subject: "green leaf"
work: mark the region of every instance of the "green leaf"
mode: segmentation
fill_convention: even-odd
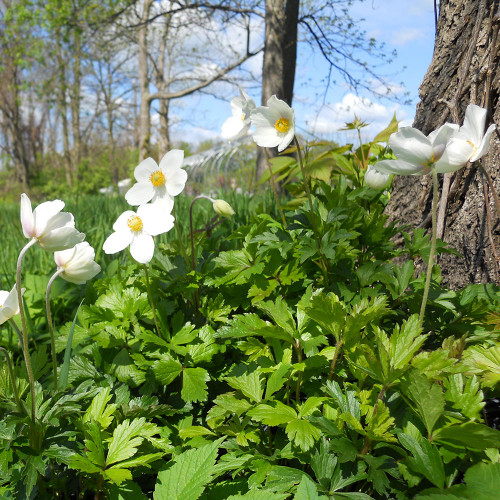
[[[163,358],[158,360],[153,363],[152,368],[154,374],[157,380],[164,385],[168,385],[179,376],[182,371],[182,365],[179,361],[175,360],[170,357],[165,355]]]
[[[132,474],[129,470],[125,469],[109,468],[110,469],[105,469],[102,473],[105,478],[111,481],[117,485],[119,485],[124,481],[128,481],[132,480]]]
[[[175,464],[169,469],[159,473],[153,496],[154,500],[196,500],[203,492],[206,485],[211,481],[214,470],[215,463],[219,447],[224,438],[221,438],[213,443],[197,449],[191,449],[175,457]]]
[[[68,384],[68,379],[69,369],[71,357],[71,352],[74,332],[79,310],[84,300],[83,298],[78,307],[73,320],[69,333],[65,352],[64,356],[64,360],[59,375],[59,382],[58,386],[62,389],[66,388]]]
[[[225,377],[226,382],[235,389],[239,390],[252,401],[258,403],[262,401],[263,388],[259,370],[256,369],[251,372],[247,372],[237,376],[229,376]],[[237,371],[242,365],[240,367],[236,367]]]
[[[89,422],[93,420],[99,423],[102,429],[106,429],[111,423],[113,419],[113,414],[116,409],[116,404],[107,404],[110,400],[112,396],[110,394],[110,388],[108,387],[101,389],[93,399],[90,406],[87,410],[83,417],[83,422]]]
[[[433,435],[435,441],[458,443],[466,447],[481,450],[488,448],[500,449],[500,431],[479,423],[473,422],[467,422],[460,425],[455,425],[439,429]]]
[[[256,314],[252,313],[248,313],[233,317],[231,324],[223,327],[218,330],[216,336],[220,338],[246,338],[249,336],[261,336],[265,338],[273,338],[283,340],[293,344],[294,340],[293,336],[288,333],[279,326],[273,325],[269,322],[262,319]]]
[[[291,365],[287,363],[281,363],[277,365],[276,369],[267,380],[265,398],[268,399],[275,393],[281,389],[284,385],[287,379],[288,372],[292,369]]]
[[[444,468],[439,452],[436,447],[423,437],[420,443],[414,438],[404,433],[399,433],[398,437],[402,445],[412,453],[413,457],[410,457],[406,460],[408,464],[414,471],[423,475],[438,488],[444,488],[445,475]]]
[[[146,423],[146,418],[139,418],[131,421],[125,420],[115,428],[109,447],[106,462],[108,467],[114,463],[128,459],[136,453],[138,447],[142,442],[144,437],[148,437],[158,432],[155,425],[151,423]]]
[[[492,492],[500,492],[500,463],[492,463],[488,464],[480,463],[468,469],[465,474],[465,481],[467,486],[466,491],[471,493],[467,496],[476,500],[492,500]]]
[[[383,130],[376,135],[372,142],[376,143],[381,142],[388,142],[391,135],[396,132],[398,131],[398,122],[396,118],[396,114],[394,113],[393,117],[391,120],[390,124]]]
[[[289,422],[285,430],[289,438],[304,451],[306,451],[311,448],[314,444],[321,436],[321,431],[307,420],[300,420],[296,419]]]
[[[210,378],[208,372],[202,368],[199,367],[195,368],[187,368],[183,369],[183,383],[181,392],[181,396],[184,401],[188,402],[205,401],[207,398],[207,382]]]
[[[412,369],[408,376],[408,383],[404,385],[404,392],[415,404],[415,410],[422,420],[426,428],[428,435],[432,436],[432,431],[437,421],[444,411],[445,401],[444,395],[441,386],[429,380],[426,376],[421,374],[416,370]]]
[[[445,394],[446,400],[452,402],[455,409],[461,413],[466,417],[470,419],[479,419],[484,405],[484,396],[481,390],[478,378],[474,376],[468,378],[464,375],[460,373],[451,376],[444,380]]]
[[[279,295],[275,303],[268,301],[259,303],[258,307],[262,310],[282,329],[293,339],[296,335],[296,330],[297,332],[295,321],[292,314],[285,301],[284,302]]]
[[[294,500],[315,500],[319,499],[317,488],[315,484],[308,476],[304,475],[302,479],[297,488],[294,498]]]
[[[130,481],[125,482],[127,483],[121,484],[118,488],[116,485],[112,485],[109,489],[109,500],[147,500],[147,496],[143,493],[140,487],[137,483]]]
[[[266,425],[275,426],[287,423],[297,418],[297,414],[294,409],[289,407],[278,401],[276,401],[269,404],[260,404],[246,413],[248,415],[257,421],[261,422]]]
[[[315,321],[327,332],[333,335],[338,341],[345,325],[346,309],[344,305],[336,295],[332,293],[327,294],[320,293],[313,296],[311,300],[310,306],[306,307],[305,311],[308,316]]]
[[[414,314],[400,327],[396,326],[390,338],[390,356],[391,366],[396,369],[399,369],[405,367],[426,340],[427,335],[420,335],[421,327],[419,322],[418,315]]]

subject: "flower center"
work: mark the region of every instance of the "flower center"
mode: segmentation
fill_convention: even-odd
[[[276,130],[281,133],[287,133],[290,127],[289,121],[285,118],[281,118],[276,121],[275,126]]]
[[[243,113],[241,115],[241,121],[244,121],[246,117],[246,115],[247,114]]]
[[[141,218],[139,216],[135,215],[136,216],[131,216],[128,220],[127,224],[130,229],[135,232],[137,232],[141,231],[143,227],[143,223]]]
[[[156,170],[158,171],[155,171],[151,174],[150,179],[151,182],[156,188],[165,184],[165,175],[160,170]]]

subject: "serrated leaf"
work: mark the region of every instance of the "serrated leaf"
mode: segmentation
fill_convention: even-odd
[[[302,478],[302,479],[297,488],[294,498],[294,500],[315,500],[319,499],[319,497],[316,485],[310,478],[305,475]]]
[[[216,336],[220,338],[246,338],[249,336],[261,336],[265,338],[274,338],[286,341],[293,344],[294,340],[293,337],[281,328],[262,319],[257,314],[251,313],[244,313],[246,314],[234,316],[230,324],[219,329]]]
[[[396,326],[390,338],[390,360],[392,368],[399,369],[405,367],[424,342],[428,335],[420,335],[421,329],[418,317],[415,313],[400,327]]]
[[[109,489],[109,500],[147,500],[147,496],[143,493],[140,487],[136,482],[129,481],[124,484],[122,484],[118,487],[113,484]]]
[[[321,436],[321,431],[306,419],[299,420],[297,419],[288,423],[285,430],[289,439],[293,440],[296,445],[300,447],[304,452],[311,448],[314,444]]]
[[[155,378],[164,385],[168,385],[179,376],[182,371],[182,364],[178,361],[166,356],[154,362],[152,366],[153,373],[155,374]]]
[[[444,380],[445,394],[446,400],[453,403],[454,408],[470,419],[478,419],[484,406],[484,397],[483,393],[480,389],[479,381],[477,377],[467,377],[462,374],[455,374]]]
[[[125,420],[115,428],[109,447],[106,462],[108,467],[114,463],[128,459],[136,453],[138,447],[142,442],[144,437],[151,436],[157,432],[156,426],[150,423],[146,423],[146,418],[139,418],[131,421]]]
[[[383,142],[388,142],[391,135],[394,133],[398,131],[398,123],[395,112],[391,121],[387,127],[383,130],[377,134],[373,140],[374,143]]]
[[[479,423],[473,422],[466,422],[466,423],[447,427],[439,429],[434,433],[434,440],[441,441],[446,441],[454,443],[459,443],[465,447],[482,450],[488,448],[500,449],[500,431]]]
[[[468,469],[465,474],[465,480],[467,487],[466,491],[470,492],[470,498],[474,498],[474,500],[491,500],[492,492],[500,492],[500,463],[492,463],[488,464],[480,463]]]
[[[128,481],[132,480],[132,474],[129,470],[125,469],[109,468],[111,469],[105,469],[102,473],[105,478],[109,480],[118,485],[120,485],[124,481]]]
[[[336,295],[332,293],[327,294],[321,293],[313,296],[311,300],[310,306],[305,308],[305,311],[308,316],[315,321],[327,332],[333,335],[338,341],[345,325],[346,310],[344,305]]]
[[[432,431],[437,421],[444,411],[445,401],[444,395],[441,386],[429,380],[426,376],[419,373],[415,370],[411,370],[408,376],[408,383],[404,385],[404,392],[415,404],[415,410],[422,420],[427,430],[428,435],[432,436]]]
[[[261,422],[266,425],[275,426],[287,423],[297,418],[297,414],[294,409],[289,407],[278,401],[276,401],[269,404],[260,404],[246,413],[255,420]]]
[[[225,377],[226,382],[235,389],[239,390],[252,401],[258,403],[262,402],[262,396],[263,390],[259,370],[255,370],[251,372],[244,373],[238,376],[229,376]]]
[[[207,383],[210,379],[208,372],[202,368],[198,367],[196,368],[187,368],[183,369],[183,381],[181,393],[182,399],[187,402],[205,401],[207,398]]]
[[[281,389],[284,385],[287,379],[288,372],[292,369],[291,365],[287,363],[279,363],[276,369],[267,380],[265,398],[268,399],[275,393]]]
[[[110,388],[107,387],[97,393],[83,417],[83,422],[95,421],[99,423],[102,429],[106,429],[111,423],[113,419],[113,414],[116,409],[116,404],[107,404],[110,400],[112,396],[110,394]]]
[[[444,469],[440,454],[436,447],[423,437],[419,443],[415,438],[401,432],[398,436],[399,440],[404,447],[412,453],[413,457],[409,457],[406,461],[414,471],[423,475],[438,488],[444,488],[445,474]]]
[[[222,438],[213,443],[197,449],[191,449],[176,457],[174,465],[169,469],[159,473],[153,496],[154,500],[197,500],[199,496],[203,493],[205,487],[210,481],[214,472],[214,468],[217,455]]]

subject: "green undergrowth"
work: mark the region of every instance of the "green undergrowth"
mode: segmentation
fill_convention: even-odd
[[[239,214],[210,231],[195,232],[195,269],[191,268],[186,198],[175,202],[182,239],[174,230],[159,241],[149,271],[159,330],[155,327],[144,271],[125,254],[101,259],[100,248],[122,206],[105,200],[89,213],[68,202],[79,227],[96,249],[105,271],[82,292],[65,283],[53,289],[61,388],[52,394],[48,339],[43,312],[43,287],[36,283],[52,264],[42,260],[30,272],[26,300],[32,324],[38,422],[42,440],[37,450],[28,446],[26,415],[15,406],[5,366],[0,381],[0,479],[4,498],[53,498],[56,491],[87,498],[134,499],[295,499],[488,499],[500,486],[500,432],[486,424],[485,399],[498,395],[500,376],[500,290],[492,284],[474,284],[455,292],[441,285],[440,267],[435,265],[424,324],[418,318],[425,280],[414,271],[417,262],[427,259],[430,243],[423,231],[388,224],[383,212],[388,194],[363,186],[362,171],[355,168],[355,151],[312,151],[308,159],[312,179],[314,221],[290,161],[277,165],[289,195],[285,208],[286,225],[262,203],[227,198]],[[28,408],[28,383],[19,348],[10,329],[1,328],[1,343],[15,354],[15,370],[23,403]],[[213,215],[199,203],[195,228],[202,228]],[[439,241],[437,253],[454,251]],[[373,161],[385,155],[381,147]]]

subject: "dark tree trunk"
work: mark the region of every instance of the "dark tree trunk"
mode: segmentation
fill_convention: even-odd
[[[300,0],[266,0],[266,9],[265,44],[262,75],[262,96],[261,101],[262,105],[266,105],[268,99],[273,95],[292,105],[296,64],[297,42],[297,32]],[[262,148],[258,148],[258,153],[256,173],[257,181],[267,167],[265,155]],[[276,155],[276,151],[268,149],[269,155]]]
[[[500,38],[498,34],[500,26],[500,0],[441,0],[433,58],[419,90],[421,100],[417,107],[414,126],[427,134],[445,122],[462,123],[467,104],[472,103],[488,108],[488,123],[493,122],[500,125]],[[500,243],[500,214],[496,212],[493,192],[482,169],[489,173],[496,194],[500,187],[500,135],[498,129],[491,139],[489,152],[482,160],[453,173],[439,176],[442,188],[438,217],[438,235],[462,256],[441,255],[438,261],[441,267],[444,283],[453,288],[459,288],[471,283],[493,282],[500,283],[499,267]],[[391,219],[415,226],[430,228],[432,185],[431,176],[417,177],[401,177],[395,179],[392,196],[387,211]]]

